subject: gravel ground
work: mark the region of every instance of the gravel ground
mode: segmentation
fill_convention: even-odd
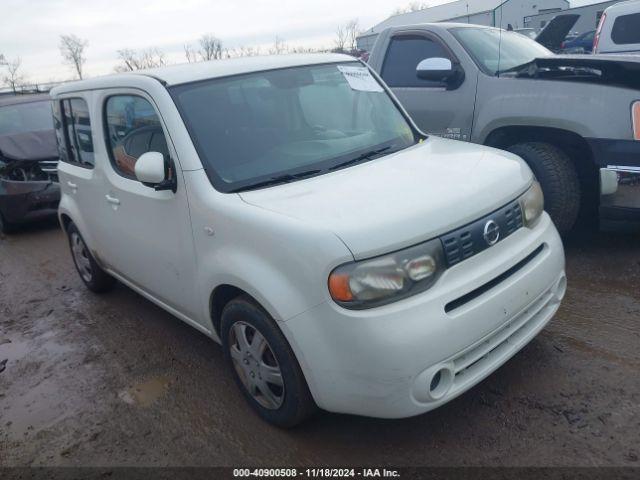
[[[449,404],[420,417],[392,421],[323,413],[293,431],[277,430],[260,421],[244,402],[222,360],[219,346],[121,284],[110,294],[99,296],[86,291],[74,269],[64,235],[55,225],[40,225],[0,239],[0,466],[247,465],[260,466],[327,465],[380,465],[609,466],[640,466],[640,237],[627,235],[590,234],[567,244],[568,292],[562,307],[549,326],[514,358],[479,385]]]

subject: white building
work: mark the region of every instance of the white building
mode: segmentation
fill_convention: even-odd
[[[469,23],[506,28],[510,25],[514,29],[526,27],[524,19],[542,13],[554,13],[569,8],[569,0],[459,0],[452,2],[417,11],[394,15],[361,34],[358,38],[358,49],[370,51],[379,32],[388,27],[394,26],[438,22],[454,22]]]
[[[604,10],[608,7],[619,2],[621,0],[613,0],[569,9],[561,13],[574,14],[579,14],[580,17],[574,26],[571,31],[579,34],[595,30]],[[542,28],[558,14],[556,13],[541,13],[539,14],[530,16],[525,19],[525,27],[538,30]]]

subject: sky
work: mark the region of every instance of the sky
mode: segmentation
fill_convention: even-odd
[[[196,47],[198,38],[204,34],[212,34],[221,39],[224,47],[259,46],[265,53],[278,35],[288,46],[321,47],[333,47],[336,27],[356,18],[364,30],[385,19],[397,8],[409,4],[407,0],[153,0],[2,0],[0,4],[0,52],[8,60],[20,57],[22,61],[22,70],[28,82],[45,82],[73,79],[73,69],[63,64],[58,47],[60,34],[74,34],[89,41],[86,53],[85,77],[111,74],[118,62],[116,51],[124,48],[141,49],[156,47],[164,51],[170,63],[185,62],[183,47],[186,42]],[[572,1],[572,6],[593,2],[587,0]],[[446,0],[427,1],[430,5],[445,4]]]

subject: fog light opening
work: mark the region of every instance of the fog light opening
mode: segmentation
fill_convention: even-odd
[[[445,396],[449,390],[453,382],[453,372],[448,368],[441,368],[435,372],[431,378],[429,384],[429,394],[432,399],[436,400]]]

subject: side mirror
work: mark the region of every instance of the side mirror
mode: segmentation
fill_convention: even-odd
[[[175,193],[177,184],[174,176],[167,178],[167,174],[164,157],[162,153],[152,151],[142,154],[137,160],[135,166],[135,174],[137,179],[146,186],[154,188],[156,191],[165,190],[171,190]]]
[[[461,85],[464,78],[464,73],[462,69],[458,64],[454,65],[449,58],[436,57],[425,59],[419,62],[416,68],[416,74],[419,78],[439,82],[443,82],[447,87],[447,89],[454,89]]]

